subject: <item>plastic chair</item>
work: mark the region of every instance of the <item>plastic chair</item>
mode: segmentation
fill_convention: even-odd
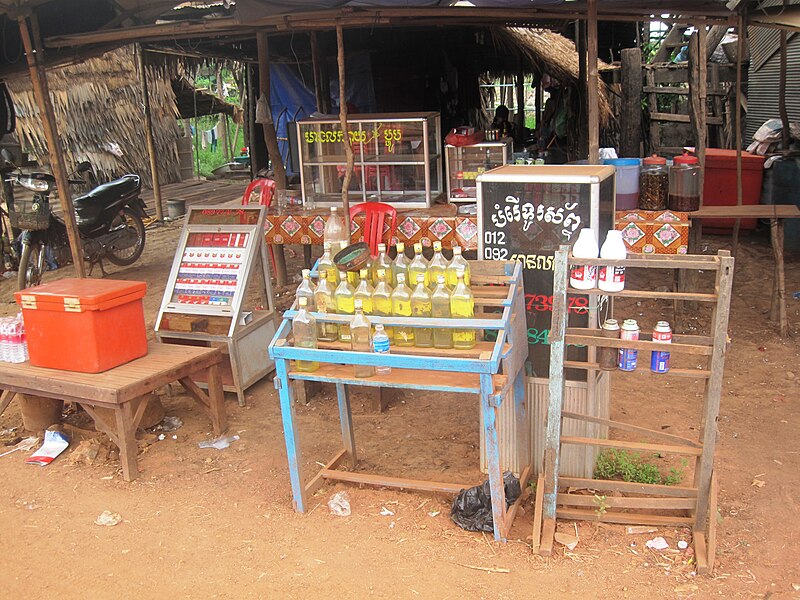
[[[355,216],[363,212],[364,214],[364,240],[369,246],[372,258],[378,256],[378,245],[381,243],[388,243],[395,234],[396,228],[396,209],[390,205],[378,202],[368,202],[354,205],[350,209],[350,217],[352,221]],[[383,236],[385,217],[388,213],[391,217],[390,227],[388,233],[388,239],[384,241]]]
[[[275,193],[276,185],[274,180],[265,178],[257,178],[252,180],[246,189],[242,199],[242,205],[246,205],[250,204],[252,194],[258,192],[259,194],[259,204],[268,207],[270,205]]]
[[[269,207],[274,196],[276,187],[275,181],[267,178],[256,178],[250,182],[245,191],[242,200],[242,205],[249,205],[253,193],[258,193],[259,200],[259,204],[266,207]],[[274,250],[272,246],[268,244],[268,250],[273,273],[277,270],[275,262]]]

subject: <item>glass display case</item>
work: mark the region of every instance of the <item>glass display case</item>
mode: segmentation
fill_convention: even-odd
[[[499,141],[482,143],[466,146],[453,146],[449,144],[445,146],[445,157],[448,199],[450,203],[476,202],[477,194],[477,177],[482,173],[496,167],[505,165],[511,160],[513,149],[513,138],[505,138]]]
[[[350,202],[378,201],[402,207],[429,207],[442,192],[441,127],[439,113],[396,113],[391,114],[353,115],[348,117],[348,138],[354,153],[354,173],[348,188]],[[338,118],[327,116],[297,121],[301,181],[303,201],[306,206],[331,206],[340,204],[346,161],[343,135]]]

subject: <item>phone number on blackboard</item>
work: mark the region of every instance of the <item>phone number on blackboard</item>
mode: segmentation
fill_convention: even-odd
[[[553,296],[549,296],[541,294],[525,294],[526,306],[526,311],[537,311],[541,312],[552,311],[553,300]],[[579,314],[584,314],[588,312],[589,305],[589,301],[587,297],[579,296],[571,296],[567,298],[568,304],[568,312]]]

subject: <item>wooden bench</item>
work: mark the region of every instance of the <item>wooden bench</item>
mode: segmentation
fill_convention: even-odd
[[[29,394],[79,403],[94,420],[98,429],[106,433],[119,448],[124,480],[130,481],[138,476],[136,432],[152,392],[173,382],[179,382],[196,401],[209,413],[215,434],[219,435],[228,429],[219,366],[222,358],[219,349],[150,342],[146,356],[102,373],[93,374],[64,371],[33,366],[28,363],[13,364],[0,362],[0,416],[17,393]],[[208,393],[198,387],[191,376],[203,372],[207,375]]]

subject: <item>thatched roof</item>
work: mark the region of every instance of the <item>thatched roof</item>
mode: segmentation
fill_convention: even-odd
[[[140,174],[145,185],[150,185],[150,172],[145,139],[142,96],[133,46],[126,46],[76,65],[50,70],[47,75],[59,133],[64,149],[68,169],[72,171],[79,162],[87,160],[92,164],[99,179],[108,180],[132,172]],[[168,70],[161,66],[147,66],[153,124],[153,132],[158,160],[160,178],[163,183],[179,181],[179,167],[177,151],[176,102]],[[21,144],[41,164],[49,164],[49,157],[30,78],[21,77],[8,82],[18,116],[17,131]]]
[[[522,54],[539,73],[547,73],[563,84],[577,86],[579,79],[579,59],[574,43],[565,37],[550,30],[511,27],[509,28],[492,28],[492,34],[496,44],[510,52]],[[607,85],[601,81],[599,88],[600,121],[601,127],[607,127],[613,118]],[[610,66],[598,59],[598,69],[603,70]]]

